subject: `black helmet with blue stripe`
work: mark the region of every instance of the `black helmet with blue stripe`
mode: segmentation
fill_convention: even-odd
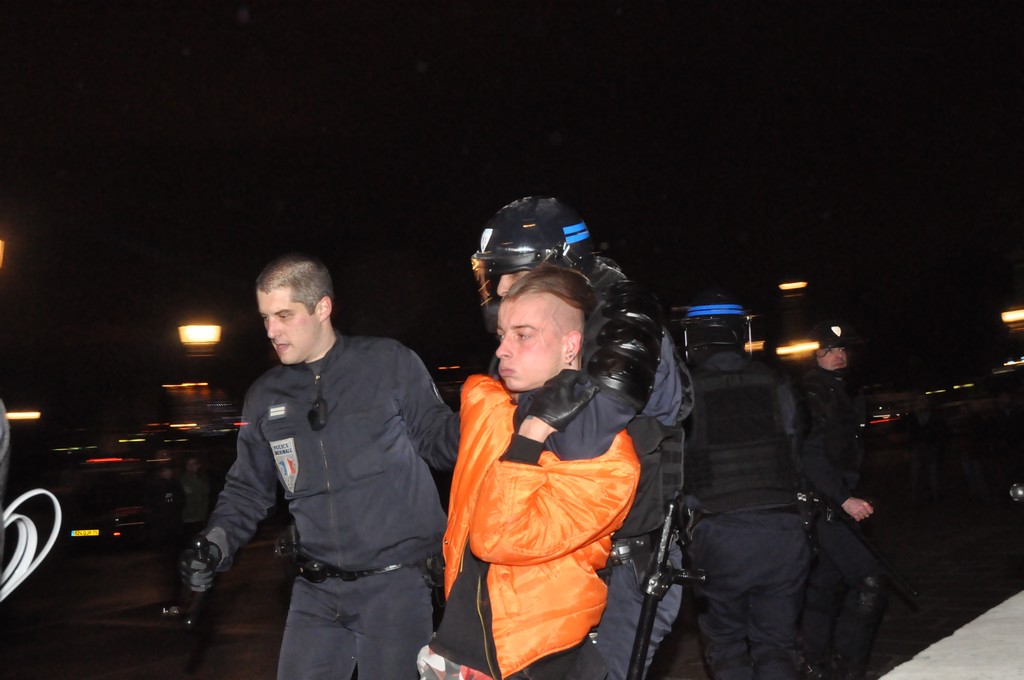
[[[593,246],[587,227],[582,218],[573,208],[553,197],[531,196],[519,199],[503,207],[487,222],[481,236],[480,248],[472,257],[472,266],[479,285],[482,305],[486,308],[497,300],[497,285],[501,276],[529,270],[544,262],[578,270],[588,275],[594,262]]]
[[[701,356],[711,352],[729,349],[743,351],[750,340],[750,313],[729,294],[721,290],[713,289],[702,292],[696,296],[692,305],[687,308],[682,324],[683,328],[684,347],[688,362],[698,362]]]

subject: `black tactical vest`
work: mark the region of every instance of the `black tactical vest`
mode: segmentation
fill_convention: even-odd
[[[684,463],[686,493],[697,497],[709,512],[719,512],[760,505],[780,505],[795,502],[799,479],[791,438],[787,433],[778,395],[782,380],[763,364],[751,363],[743,371],[727,372],[699,369],[693,373],[694,401]]]
[[[634,537],[657,530],[662,524],[667,501],[674,498],[682,485],[683,469],[682,465],[684,432],[681,424],[668,428],[652,417],[640,415],[633,419],[627,429],[633,441],[641,467],[636,496],[622,527],[616,533],[616,537]]]
[[[843,475],[845,483],[852,488],[856,486],[864,453],[862,434],[866,421],[866,412],[863,394],[859,390],[851,394],[846,380],[831,372],[816,367],[805,376],[803,384],[807,399],[816,403],[808,404],[813,425],[821,430],[820,434],[823,438],[824,454],[828,459]]]

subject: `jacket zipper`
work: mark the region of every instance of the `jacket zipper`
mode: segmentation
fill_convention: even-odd
[[[501,680],[500,668],[495,669],[496,660],[492,659],[490,654],[491,644],[487,644],[492,641],[489,636],[484,615],[482,609],[482,604],[483,600],[482,595],[483,580],[478,575],[476,587],[476,609],[483,636],[484,644],[484,652],[488,667],[489,675],[496,680]]]
[[[339,534],[336,521],[335,509],[332,494],[330,467],[323,439],[321,432],[317,432],[317,438],[324,466],[327,497],[329,509],[331,532],[334,539],[336,554],[333,560],[335,566],[340,567],[341,547],[337,542],[337,538]],[[314,387],[318,387],[322,377],[319,372],[315,376]]]

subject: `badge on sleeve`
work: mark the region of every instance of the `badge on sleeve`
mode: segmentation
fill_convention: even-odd
[[[283,440],[271,441],[270,443],[281,480],[289,492],[294,492],[295,485],[299,471],[299,467],[294,438],[288,438]]]

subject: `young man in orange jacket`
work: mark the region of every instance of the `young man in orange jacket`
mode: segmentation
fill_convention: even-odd
[[[632,502],[639,477],[639,463],[628,435],[621,431],[606,451],[554,453],[544,445],[549,436],[565,426],[598,391],[579,382],[579,369],[585,315],[593,306],[593,293],[585,278],[576,271],[541,265],[518,281],[501,303],[498,320],[500,379],[473,375],[463,388],[460,451],[453,479],[445,541],[447,607],[445,617],[429,647],[421,652],[419,664],[422,679],[493,678],[497,680],[595,678],[588,664],[598,660],[587,635],[599,623],[607,598],[607,585],[598,572],[605,568],[611,546],[611,534],[620,527]]]

